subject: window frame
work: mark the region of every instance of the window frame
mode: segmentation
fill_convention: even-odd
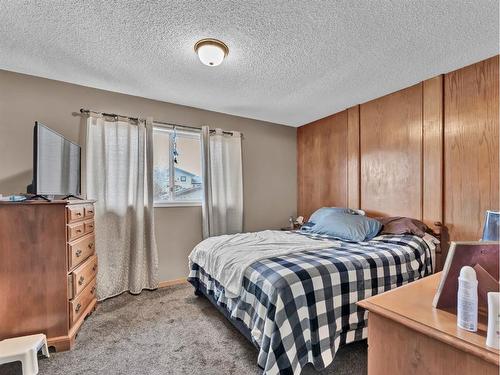
[[[173,136],[174,131],[173,127],[170,127],[154,125],[153,128],[153,139],[156,132],[164,132],[169,134],[169,179],[168,183],[169,197],[174,197],[175,181],[175,166],[174,159],[172,156],[172,152],[174,143]],[[155,200],[153,195],[153,207],[197,207],[202,206],[202,199],[198,200],[177,200],[173,199],[165,200]],[[201,131],[190,131],[182,129],[183,130],[176,129],[177,134],[187,138],[197,139],[199,141],[200,149],[200,163],[201,161]],[[154,166],[154,159],[153,164]]]
[[[154,201],[154,208],[159,207],[157,208],[166,207],[200,207],[202,206],[202,202],[201,200],[199,201]]]

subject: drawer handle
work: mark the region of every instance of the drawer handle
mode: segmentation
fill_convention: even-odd
[[[75,257],[80,257],[82,253],[82,250],[78,249],[80,250],[77,250],[75,254],[77,256]]]
[[[90,224],[88,225],[90,229],[93,229],[94,227],[94,225],[92,224]]]
[[[80,229],[76,229],[76,233],[80,233],[83,231]]]
[[[89,210],[87,211],[89,214],[93,214],[94,213],[93,210]]]
[[[75,308],[75,312],[79,312],[80,308],[81,310],[81,305],[79,302]]]
[[[97,264],[95,264],[92,269],[93,272],[95,272],[97,268]]]
[[[85,280],[83,276],[80,276],[78,283],[80,286],[84,283],[84,279]]]
[[[96,288],[94,285],[91,290],[91,294],[95,294],[94,293],[96,289]]]
[[[83,214],[80,212],[76,212],[75,214],[76,216],[80,216]]]
[[[89,243],[88,246],[89,249],[92,249],[94,244],[93,243]]]

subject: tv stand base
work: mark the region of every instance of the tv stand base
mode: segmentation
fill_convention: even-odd
[[[26,198],[26,200],[36,200],[41,199],[46,201],[48,202],[52,201],[50,199],[43,195],[35,194],[36,195],[32,195]]]
[[[84,200],[83,198],[76,196],[72,194],[68,195],[67,195],[61,199],[63,200],[67,200],[71,199],[71,198],[80,200]]]

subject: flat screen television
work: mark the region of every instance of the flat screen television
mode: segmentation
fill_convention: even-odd
[[[76,196],[80,195],[81,189],[81,147],[75,143],[71,142],[58,133],[52,130],[39,122],[35,122],[33,144],[33,179],[32,183],[28,188],[28,193],[44,196]]]

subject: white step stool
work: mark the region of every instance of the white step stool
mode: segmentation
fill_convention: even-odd
[[[37,354],[40,349],[42,349],[42,354],[49,358],[49,354],[46,337],[44,334],[35,334],[37,335],[24,336],[15,338],[7,339],[0,341],[0,365],[17,361],[21,361],[22,367],[23,375],[34,375],[38,374],[38,361]]]

